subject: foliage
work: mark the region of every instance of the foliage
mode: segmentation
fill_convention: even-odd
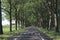
[[[53,8],[56,8],[56,6],[54,4],[56,3],[52,3],[53,2],[53,0],[52,1],[48,1],[48,0],[11,0],[11,6],[12,8],[11,9],[12,11],[11,12],[12,13],[12,18],[13,20],[16,20],[16,24],[19,24],[23,26],[23,25],[26,25],[27,26],[27,25],[30,26],[30,25],[37,25],[37,26],[42,26],[43,28],[49,29],[49,30],[53,28],[54,29],[55,28],[55,31],[56,29],[58,30],[57,28],[58,26],[55,26],[55,23],[58,21],[55,21],[55,19],[57,20],[57,13],[55,11],[57,10]],[[5,13],[8,15],[7,17],[8,17],[9,20],[9,13],[10,11],[9,10],[10,9],[10,5],[9,5],[10,0],[6,0],[6,1],[2,0],[2,7],[3,7],[3,9],[5,9],[6,12]],[[49,24],[50,20],[51,20],[51,23]],[[52,6],[52,4],[55,6]],[[55,15],[56,15],[56,18],[55,18]],[[17,21],[19,22],[17,23]],[[59,12],[59,10],[58,11]],[[40,25],[40,24],[42,24]],[[55,1],[54,1],[55,2]],[[52,4],[51,4],[52,3]],[[8,12],[8,13],[7,13]],[[57,24],[58,25],[58,24]]]

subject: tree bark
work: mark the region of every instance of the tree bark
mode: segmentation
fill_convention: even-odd
[[[9,12],[10,18],[10,32],[12,32],[12,19],[11,8],[12,10],[11,5],[11,0],[10,1],[10,14]]]
[[[1,0],[0,1],[0,34],[3,34],[2,23],[2,18],[1,7]]]
[[[57,0],[55,1],[56,3],[56,10],[55,8],[56,12],[55,10],[56,18],[56,24],[57,22],[56,27],[56,32],[59,32],[58,23],[58,18],[57,7],[58,3],[57,5],[58,1]]]
[[[17,8],[15,8],[15,22],[16,28],[15,28],[17,31]]]

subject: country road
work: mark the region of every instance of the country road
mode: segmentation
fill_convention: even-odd
[[[23,32],[11,37],[10,37],[5,40],[53,40],[53,39],[49,37],[45,34],[44,33],[39,31],[37,28],[33,27],[30,27],[28,28]]]

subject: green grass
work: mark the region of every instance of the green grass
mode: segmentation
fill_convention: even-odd
[[[4,40],[8,37],[10,37],[14,35],[20,33],[18,32],[22,32],[26,29],[25,28],[21,29],[23,28],[19,28],[16,32],[14,25],[12,28],[13,30],[14,31],[10,32],[9,26],[4,26],[3,29],[4,34],[2,35],[0,35],[0,40]]]
[[[60,32],[58,33],[55,32],[51,30],[47,30],[40,27],[39,29],[38,27],[38,29],[47,35],[55,40],[60,40]]]

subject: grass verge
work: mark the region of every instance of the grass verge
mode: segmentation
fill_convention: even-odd
[[[55,32],[51,30],[47,30],[42,28],[41,26],[39,29],[38,27],[38,29],[50,37],[54,39],[52,40],[60,40],[60,32],[58,33]]]
[[[24,31],[26,28],[22,28],[24,29],[20,28],[17,30],[16,31],[14,26],[13,25],[12,30],[14,31],[10,32],[9,26],[4,26],[3,29],[4,34],[2,35],[0,35],[0,40],[4,40],[8,37],[10,37],[14,35]]]

